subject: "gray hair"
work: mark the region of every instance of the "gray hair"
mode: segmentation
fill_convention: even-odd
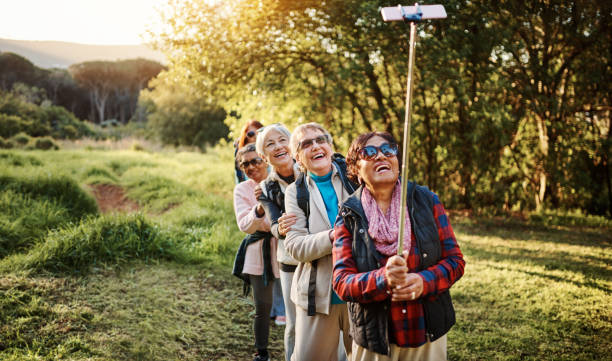
[[[257,153],[261,156],[265,158],[264,147],[264,143],[270,131],[276,131],[287,137],[289,139],[291,138],[291,134],[287,128],[282,124],[276,123],[264,127],[258,130],[259,134],[257,135],[256,142],[256,147]]]
[[[252,152],[256,152],[256,149],[255,144],[251,143],[250,143],[239,149],[236,155],[236,159],[238,160],[238,163],[240,163],[242,159],[243,156],[247,153]]]
[[[321,132],[328,137],[330,144],[333,144],[333,140],[330,134],[324,127],[317,123],[312,122],[310,123],[304,124],[297,127],[293,132],[291,136],[290,143],[290,150],[294,159],[297,159],[297,154],[299,150],[298,148],[302,137],[306,130],[310,129],[311,130],[316,130]]]

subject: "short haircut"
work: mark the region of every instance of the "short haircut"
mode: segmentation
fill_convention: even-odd
[[[251,143],[250,143],[239,149],[236,155],[236,159],[238,163],[239,164],[240,164],[244,155],[250,152],[256,152],[256,149],[255,144]]]
[[[309,129],[314,130],[320,131],[328,137],[330,144],[333,144],[331,135],[326,129],[319,124],[314,122],[304,124],[297,127],[293,132],[291,136],[290,143],[290,150],[292,155],[294,159],[296,159],[300,142],[304,132]]]
[[[370,139],[376,136],[383,138],[393,145],[397,145],[397,143],[392,135],[386,132],[373,131],[375,132],[370,132],[359,135],[351,144],[348,151],[346,159],[347,169],[347,175],[350,180],[355,183],[360,183],[358,176],[359,173],[358,164],[360,157],[360,152],[365,146]],[[401,158],[398,151],[397,157],[401,164]]]
[[[291,134],[287,128],[282,124],[276,123],[264,127],[257,131],[260,133],[257,135],[256,142],[256,148],[257,152],[260,156],[265,157],[264,148],[264,142],[266,138],[271,131],[276,131],[287,137],[287,139],[291,139]]]

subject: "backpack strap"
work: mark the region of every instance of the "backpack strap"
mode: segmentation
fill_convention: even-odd
[[[306,178],[305,173],[300,173],[295,181],[296,185],[296,196],[298,205],[300,209],[304,212],[306,219],[306,228],[310,227],[309,226],[309,192],[306,183]]]
[[[296,197],[299,208],[304,212],[306,220],[306,227],[308,230],[309,224],[309,192],[306,183],[306,178],[305,173],[300,173],[298,177],[295,181],[296,187]],[[311,264],[311,268],[309,277],[308,292],[308,298],[307,315],[312,316],[316,314],[316,302],[315,298],[316,280],[318,264],[318,260],[314,260],[310,262]]]
[[[349,192],[347,193],[352,194],[359,186],[348,179],[347,172],[347,167],[345,158],[342,154],[338,153],[334,153],[332,156],[332,162],[336,165],[339,172],[344,188]]]

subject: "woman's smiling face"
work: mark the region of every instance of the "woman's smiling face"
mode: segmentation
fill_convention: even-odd
[[[358,162],[359,177],[366,185],[369,189],[373,189],[378,185],[390,183],[395,184],[399,175],[399,162],[397,156],[395,155],[388,157],[384,155],[379,150],[373,159],[369,160],[361,158]],[[379,136],[375,136],[368,140],[364,147],[371,145],[377,147],[389,142],[389,141]]]
[[[240,168],[244,171],[248,178],[252,179],[258,183],[262,181],[266,178],[268,174],[267,167],[267,163],[261,159],[255,151],[250,151],[242,155],[240,162]]]
[[[331,170],[332,165],[331,160],[333,151],[326,135],[321,131],[317,129],[306,128],[300,138],[296,160],[300,162],[305,169],[318,176],[323,176],[329,173]]]
[[[280,132],[275,130],[270,130],[266,135],[263,144],[264,155],[268,163],[278,170],[293,165],[293,160],[290,154],[289,145],[289,138]]]

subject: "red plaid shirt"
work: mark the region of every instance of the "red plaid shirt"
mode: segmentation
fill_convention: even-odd
[[[463,274],[465,263],[444,209],[437,196],[432,192],[434,204],[434,216],[438,230],[441,248],[441,256],[438,263],[417,273],[423,280],[423,292],[419,299],[412,301],[391,302],[389,317],[389,341],[401,347],[418,347],[427,341],[425,325],[424,310],[421,301],[430,298],[434,298],[439,294],[449,289]],[[391,298],[391,292],[385,277],[387,257],[381,260],[381,268],[367,272],[358,272],[352,253],[352,235],[346,227],[342,217],[338,217],[335,227],[335,239],[333,251],[333,287],[335,291],[343,301],[366,303],[383,301]],[[410,250],[407,262],[410,272],[414,272],[420,267],[420,252],[416,244],[414,233],[412,233]]]

